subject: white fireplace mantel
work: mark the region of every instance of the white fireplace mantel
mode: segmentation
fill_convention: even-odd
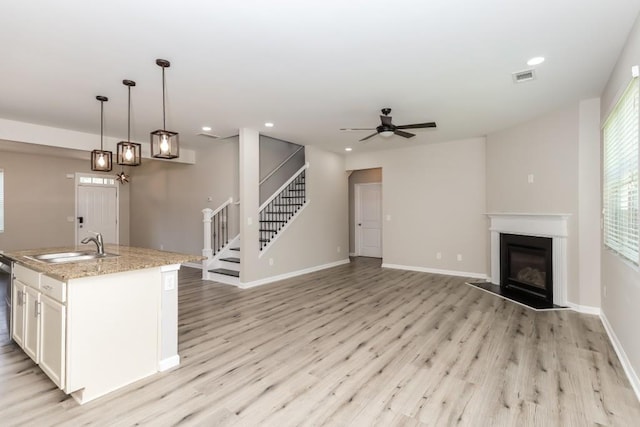
[[[567,252],[568,220],[571,214],[533,213],[490,213],[486,215],[490,218],[491,248],[491,282],[500,285],[500,234],[514,234],[552,238],[553,297],[554,304],[565,306],[567,302]]]

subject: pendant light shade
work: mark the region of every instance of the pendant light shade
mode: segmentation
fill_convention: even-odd
[[[108,98],[104,96],[97,96],[96,98],[101,104],[101,116],[100,139],[100,150],[93,150],[91,153],[91,170],[93,171],[108,172],[112,170],[112,152],[103,150],[103,134],[104,112],[104,102],[108,102]]]
[[[141,164],[141,144],[130,142],[131,118],[131,87],[133,87],[137,84],[131,80],[123,80],[123,84],[128,87],[128,124],[127,141],[122,141],[117,144],[117,161],[118,165],[129,166],[137,166]]]
[[[179,136],[177,132],[168,131],[166,130],[165,107],[165,68],[170,67],[170,62],[163,59],[157,59],[156,64],[162,68],[162,94],[163,124],[163,128],[150,133],[151,141],[151,153],[153,158],[170,159],[179,157]]]

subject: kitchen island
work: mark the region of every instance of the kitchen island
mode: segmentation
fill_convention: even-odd
[[[3,254],[13,260],[12,303],[12,337],[52,380],[61,389],[82,404],[157,372],[169,369],[179,364],[177,340],[177,273],[182,263],[199,260],[201,256],[106,244],[105,251],[112,256],[92,260],[58,263],[48,263],[34,259],[35,254],[77,252],[79,248],[52,248],[17,251]]]

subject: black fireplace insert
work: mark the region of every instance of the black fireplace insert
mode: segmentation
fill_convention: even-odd
[[[500,286],[502,290],[521,292],[530,297],[541,299],[553,305],[552,238],[522,235],[500,234]]]

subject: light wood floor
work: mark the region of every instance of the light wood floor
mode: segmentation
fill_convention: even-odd
[[[361,258],[348,265],[249,290],[200,281],[198,270],[183,268],[180,274],[180,368],[151,377],[81,407],[57,389],[14,344],[3,342],[0,348],[0,425],[137,425],[284,426],[305,425],[350,426],[450,426],[584,426],[591,425],[631,426],[640,424],[640,408],[598,317],[568,311],[534,312],[464,284],[463,278],[381,269],[378,260]]]

